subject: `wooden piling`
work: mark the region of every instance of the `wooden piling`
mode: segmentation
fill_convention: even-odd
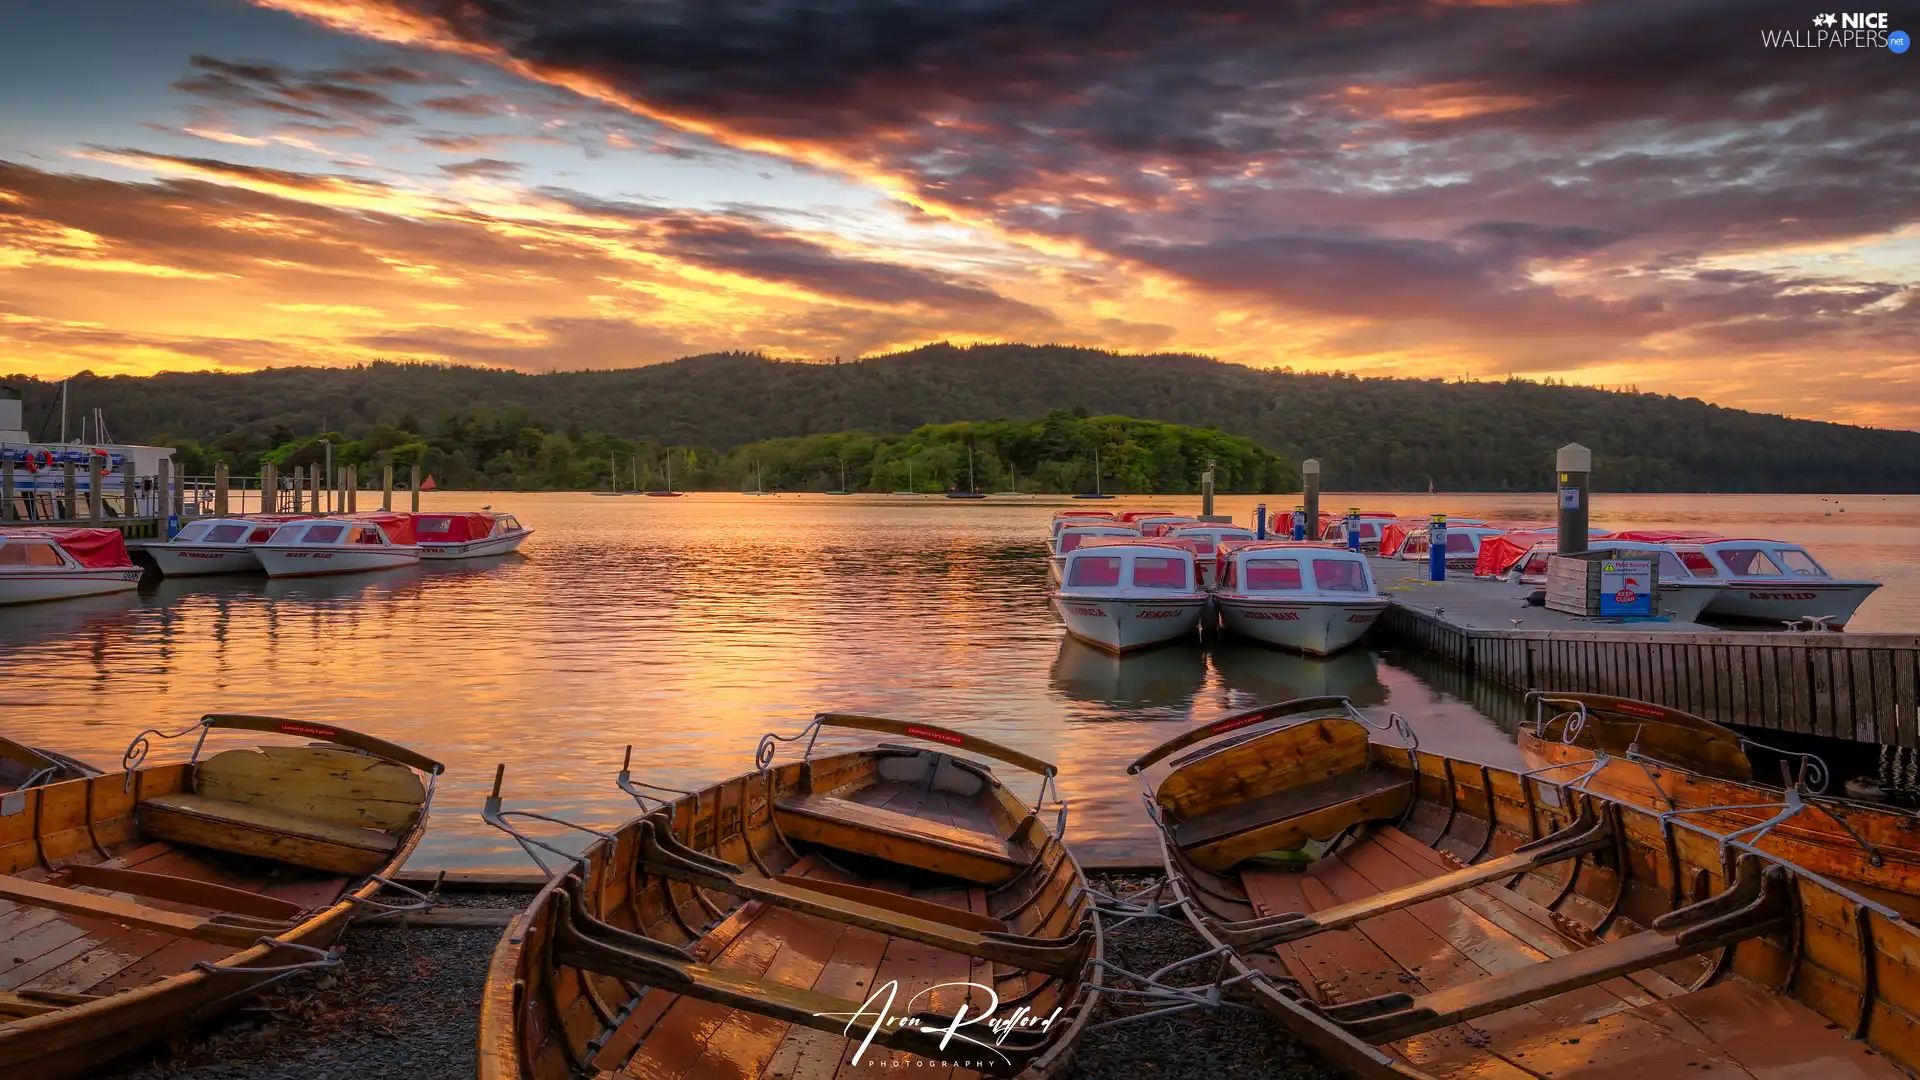
[[[97,526],[104,521],[104,508],[105,458],[96,453],[89,456],[89,465],[88,516],[91,524]]]
[[[411,508],[413,512],[419,512],[420,504],[421,467],[416,462],[411,469],[410,489],[411,497]]]
[[[170,540],[171,536],[167,528],[167,520],[173,512],[172,492],[173,486],[171,458],[163,456],[158,463],[153,504],[155,515],[159,522],[157,534],[161,540]]]
[[[76,472],[72,460],[62,461],[64,496],[64,503],[60,510],[60,516],[69,519],[79,518],[77,491]],[[66,452],[63,443],[63,453]]]
[[[0,460],[0,522],[10,521],[15,519],[13,466],[11,460]]]
[[[228,516],[229,480],[229,470],[226,462],[220,462],[215,465],[214,488],[214,502],[213,513],[220,518]]]
[[[391,511],[394,482],[394,472],[393,467],[390,463],[383,466],[382,481],[382,501],[381,510],[386,511]]]
[[[357,513],[357,494],[359,487],[356,465],[349,465],[346,470],[346,482],[344,486],[346,494],[346,512],[351,513]]]
[[[1556,454],[1558,517],[1556,539],[1556,553],[1563,556],[1578,555],[1588,551],[1589,533],[1589,482],[1592,458],[1591,450],[1575,442],[1561,448]]]
[[[137,503],[137,478],[134,462],[129,457],[123,460],[122,472],[123,484],[123,518],[133,518],[141,516],[138,512]]]
[[[1321,486],[1321,463],[1316,459],[1309,459],[1302,463],[1304,520],[1306,533],[1304,538],[1309,541],[1319,540],[1319,503]]]
[[[309,467],[307,475],[308,487],[308,513],[317,515],[321,513],[321,496],[320,492],[321,470],[318,465]]]

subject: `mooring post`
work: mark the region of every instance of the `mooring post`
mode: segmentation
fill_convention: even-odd
[[[1302,465],[1303,487],[1304,491],[1303,506],[1306,534],[1299,538],[1310,540],[1320,540],[1319,520],[1321,481],[1321,463],[1316,459],[1307,459]]]
[[[88,514],[90,522],[97,527],[102,523],[104,516],[104,504],[105,458],[96,453],[89,455],[89,484],[88,499],[89,509]]]
[[[123,457],[122,469],[123,491],[123,517],[130,518],[138,516],[137,507],[137,480],[134,463],[130,457]]]
[[[1559,449],[1556,456],[1558,506],[1557,555],[1568,556],[1582,554],[1588,550],[1589,536],[1589,483],[1592,461],[1591,450],[1575,442]]]
[[[1258,539],[1267,539],[1267,505],[1263,503],[1256,506],[1255,513],[1254,529]]]
[[[79,516],[77,500],[77,483],[74,463],[70,459],[62,462],[64,491],[64,503],[61,516],[68,519],[77,519]]]
[[[1305,532],[1306,510],[1304,504],[1297,504],[1294,508],[1291,521],[1290,538],[1296,541],[1305,540]]]
[[[358,486],[357,465],[348,465],[346,471],[346,482],[344,486],[346,493],[346,508],[348,513],[357,513],[357,498]]]
[[[0,456],[0,522],[11,521],[15,518],[13,464],[10,457]]]
[[[1349,550],[1357,552],[1361,549],[1359,520],[1360,522],[1360,513],[1358,508],[1350,508],[1347,513],[1345,521],[1345,535],[1346,545]]]
[[[1209,460],[1201,478],[1202,509],[1201,514],[1203,518],[1211,518],[1215,512],[1215,495],[1214,462]]]
[[[382,483],[383,491],[381,509],[385,511],[392,511],[392,499],[394,484],[394,469],[390,463],[383,466]]]
[[[415,513],[419,512],[420,502],[421,468],[416,462],[411,469],[410,483],[411,509]]]
[[[228,513],[229,486],[230,480],[228,465],[223,461],[215,464],[214,489],[214,502],[213,513],[219,517],[226,517]]]
[[[172,462],[170,457],[162,456],[158,462],[154,496],[152,506],[158,525],[157,532],[162,539],[171,539],[171,534],[168,530],[168,520],[172,512]]]
[[[1429,579],[1436,582],[1444,581],[1446,576],[1447,538],[1446,514],[1441,513],[1432,514],[1429,530]]]

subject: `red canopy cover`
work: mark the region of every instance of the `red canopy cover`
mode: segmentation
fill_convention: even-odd
[[[1615,533],[1609,538],[1613,540],[1647,543],[1687,542],[1702,542],[1723,539],[1721,534],[1700,531],[1672,530],[1631,530]]]
[[[484,512],[414,514],[414,530],[417,541],[432,543],[457,543],[481,539],[490,535],[494,524],[494,515]]]
[[[123,536],[118,530],[102,528],[27,528],[2,530],[7,535],[30,536],[49,538],[55,541],[84,567],[93,568],[129,567],[134,565],[128,555]]]
[[[416,544],[413,514],[397,512],[380,512],[376,511],[342,515],[337,515],[347,519],[377,524],[382,528],[391,543],[402,545]]]
[[[1408,536],[1415,529],[1424,527],[1424,523],[1408,520],[1396,520],[1382,527],[1379,554],[1384,557],[1393,557],[1398,555]]]
[[[1476,576],[1497,576],[1505,573],[1523,558],[1538,542],[1553,539],[1554,533],[1542,531],[1514,531],[1483,538],[1474,570]]]

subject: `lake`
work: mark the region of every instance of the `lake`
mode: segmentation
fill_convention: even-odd
[[[505,761],[507,806],[606,828],[635,812],[612,782],[629,743],[639,779],[684,788],[747,772],[763,732],[794,733],[819,710],[865,712],[964,727],[1057,763],[1072,810],[1067,834],[1086,859],[1147,858],[1154,848],[1126,762],[1190,724],[1265,702],[1308,694],[1345,693],[1372,715],[1406,714],[1425,747],[1507,766],[1519,760],[1489,694],[1419,657],[1367,650],[1318,661],[1243,644],[1170,647],[1118,660],[1066,639],[1048,606],[1044,541],[1050,513],[1065,506],[1198,508],[1195,496],[1080,503],[1059,499],[691,495],[680,500],[571,493],[431,493],[426,508],[508,508],[538,530],[518,557],[349,577],[274,581],[246,576],[147,581],[138,593],[0,610],[0,731],[114,768],[131,738],[146,727],[178,732],[206,712],[251,712],[330,721],[390,739],[447,762],[429,834],[413,866],[504,870],[526,864],[516,848],[478,818],[495,764]],[[1920,559],[1914,552],[1920,497],[1595,495],[1595,525],[1697,528],[1802,541],[1836,574],[1877,576],[1888,584],[1855,617],[1855,631],[1920,628]],[[1325,496],[1322,505],[1494,518],[1551,518],[1551,493],[1516,496]],[[1298,496],[1221,498],[1218,510],[1246,523],[1256,502],[1289,510]],[[192,747],[187,740],[157,744],[152,761],[182,759]],[[1029,778],[1011,773],[1008,784],[1031,795]],[[823,748],[859,741],[822,736]]]

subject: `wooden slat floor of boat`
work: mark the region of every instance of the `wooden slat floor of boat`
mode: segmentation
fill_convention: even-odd
[[[1694,993],[1654,972],[1640,972],[1381,1047],[1436,1078],[1490,1080],[1658,1078],[1698,1073],[1769,1080],[1892,1080],[1902,1073],[1804,1006],[1735,979]],[[1419,995],[1572,953],[1580,946],[1554,929],[1545,910],[1502,887],[1485,886],[1367,919],[1349,931],[1325,932],[1278,948],[1287,971],[1325,1003],[1347,1002],[1394,991]],[[1387,829],[1301,875],[1252,870],[1241,877],[1260,915],[1323,908],[1450,870],[1454,865],[1399,830]]]
[[[651,990],[642,1002],[652,1021],[647,1031],[623,1030],[626,1040],[645,1039],[616,1075],[639,1080],[843,1080],[911,1074],[936,1080],[969,1080],[978,1074],[877,1047],[870,1048],[856,1067],[850,1060],[859,1043],[836,1035],[697,1000]],[[859,1002],[890,979],[900,983],[892,1016],[905,1012],[908,999],[942,982],[966,983],[974,974],[974,961],[962,955],[786,910],[749,904],[742,907],[743,925],[715,928],[694,951],[707,956],[714,965],[738,969],[767,980]],[[955,888],[910,890],[896,883],[860,881],[867,885],[966,908],[976,901],[984,914],[984,891]],[[791,871],[828,880],[859,880],[810,859]],[[914,1005],[948,1012],[961,1003],[951,990],[942,990]]]
[[[775,804],[780,810],[836,822],[885,835],[901,836],[941,845],[1015,866],[1025,865],[1025,854],[995,832],[957,825],[922,815],[918,804],[913,804],[915,812],[905,812],[888,807],[878,807],[848,799],[823,795],[801,795],[781,799]]]
[[[114,922],[0,902],[0,991],[28,991],[104,995],[140,986],[185,971],[200,961],[217,961],[234,953],[232,947],[119,926]],[[295,870],[282,879],[239,875],[198,854],[159,842],[138,846],[103,865],[204,881],[285,899],[304,908],[321,907],[336,901],[348,882],[345,878]],[[205,907],[110,892],[104,893],[167,911],[203,916],[218,913]],[[36,869],[17,876],[43,882],[54,875]]]

